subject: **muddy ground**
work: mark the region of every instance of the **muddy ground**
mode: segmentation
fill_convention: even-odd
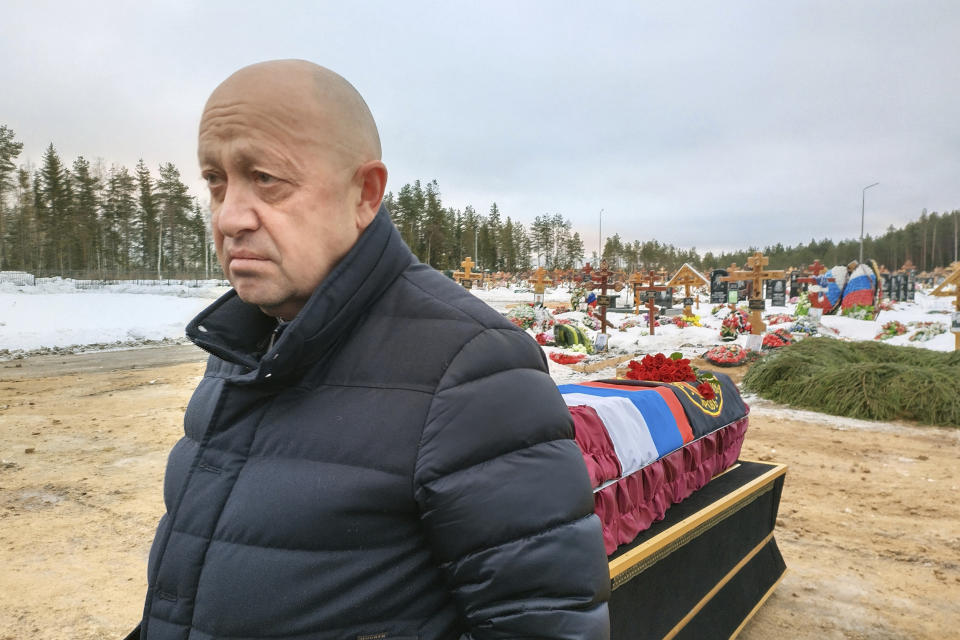
[[[137,622],[143,602],[147,550],[162,509],[161,482],[167,452],[180,435],[183,410],[202,370],[202,355],[191,347],[171,347],[122,352],[40,357],[0,364],[0,639],[120,639]],[[789,464],[776,535],[790,571],[740,637],[748,640],[807,638],[903,639],[960,637],[960,434],[957,430],[855,421],[799,412],[756,401],[743,457]]]

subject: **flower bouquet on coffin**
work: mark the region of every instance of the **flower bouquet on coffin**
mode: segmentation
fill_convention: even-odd
[[[640,361],[634,360],[629,361],[626,375],[627,379],[668,383],[677,382],[685,382],[693,384],[702,397],[706,400],[714,399],[719,383],[713,373],[693,368],[690,364],[690,360],[683,357],[681,353],[675,351],[669,357],[662,353],[651,355],[645,355]]]

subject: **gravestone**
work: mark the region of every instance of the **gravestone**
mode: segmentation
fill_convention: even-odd
[[[898,274],[899,290],[899,301],[908,301],[909,283],[907,274]]]
[[[782,307],[786,306],[786,295],[787,289],[786,287],[787,281],[783,279],[768,280],[770,292],[771,305]]]
[[[665,291],[656,292],[655,303],[656,305],[665,309],[673,308],[673,293],[671,288]]]
[[[891,278],[889,273],[885,272],[881,272],[879,275],[881,279],[881,284],[882,298],[891,299]]]
[[[728,276],[729,272],[724,269],[715,269],[711,271],[710,282],[710,304],[723,304],[727,302],[727,297],[729,288],[728,283],[722,280],[722,278]]]
[[[796,270],[790,273],[789,286],[789,295],[791,298],[799,296],[801,289],[798,280],[801,276],[801,272]]]
[[[900,274],[889,274],[890,288],[889,299],[894,302],[898,302],[901,301],[900,293],[901,291],[901,287],[900,282],[901,278]]]
[[[906,299],[911,302],[915,301],[917,284],[916,280],[916,276],[914,271],[910,271],[907,275],[907,286]]]

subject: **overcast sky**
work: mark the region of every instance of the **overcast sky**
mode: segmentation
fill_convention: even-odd
[[[225,1],[49,2],[6,0],[0,13],[0,118],[25,145],[20,161],[37,163],[51,141],[68,165],[78,155],[133,167],[141,156],[154,172],[162,161],[176,164],[197,196],[203,192],[194,154],[197,122],[207,95],[224,77],[246,64],[272,58],[304,58],[330,67],[350,80],[364,96],[378,121],[393,192],[414,179],[437,179],[445,206],[471,205],[484,213],[495,200],[504,215],[528,224],[539,213],[562,213],[584,237],[587,252],[596,249],[601,208],[604,237],[618,232],[626,240],[653,238],[702,251],[859,236],[862,187],[879,181],[866,195],[866,232],[873,235],[917,217],[923,209],[942,212],[960,208],[960,2],[788,2],[600,2],[447,2],[261,2]]]

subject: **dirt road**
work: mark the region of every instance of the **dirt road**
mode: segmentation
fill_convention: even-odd
[[[203,354],[191,346],[132,351],[32,358],[0,366],[0,639],[119,639],[136,623],[142,606],[147,551],[161,508],[161,482],[167,452],[180,435],[183,409],[202,371]],[[790,572],[740,637],[749,640],[807,638],[903,639],[960,637],[960,431],[868,423],[797,412],[755,401],[743,457],[786,462],[789,466],[776,534]]]

